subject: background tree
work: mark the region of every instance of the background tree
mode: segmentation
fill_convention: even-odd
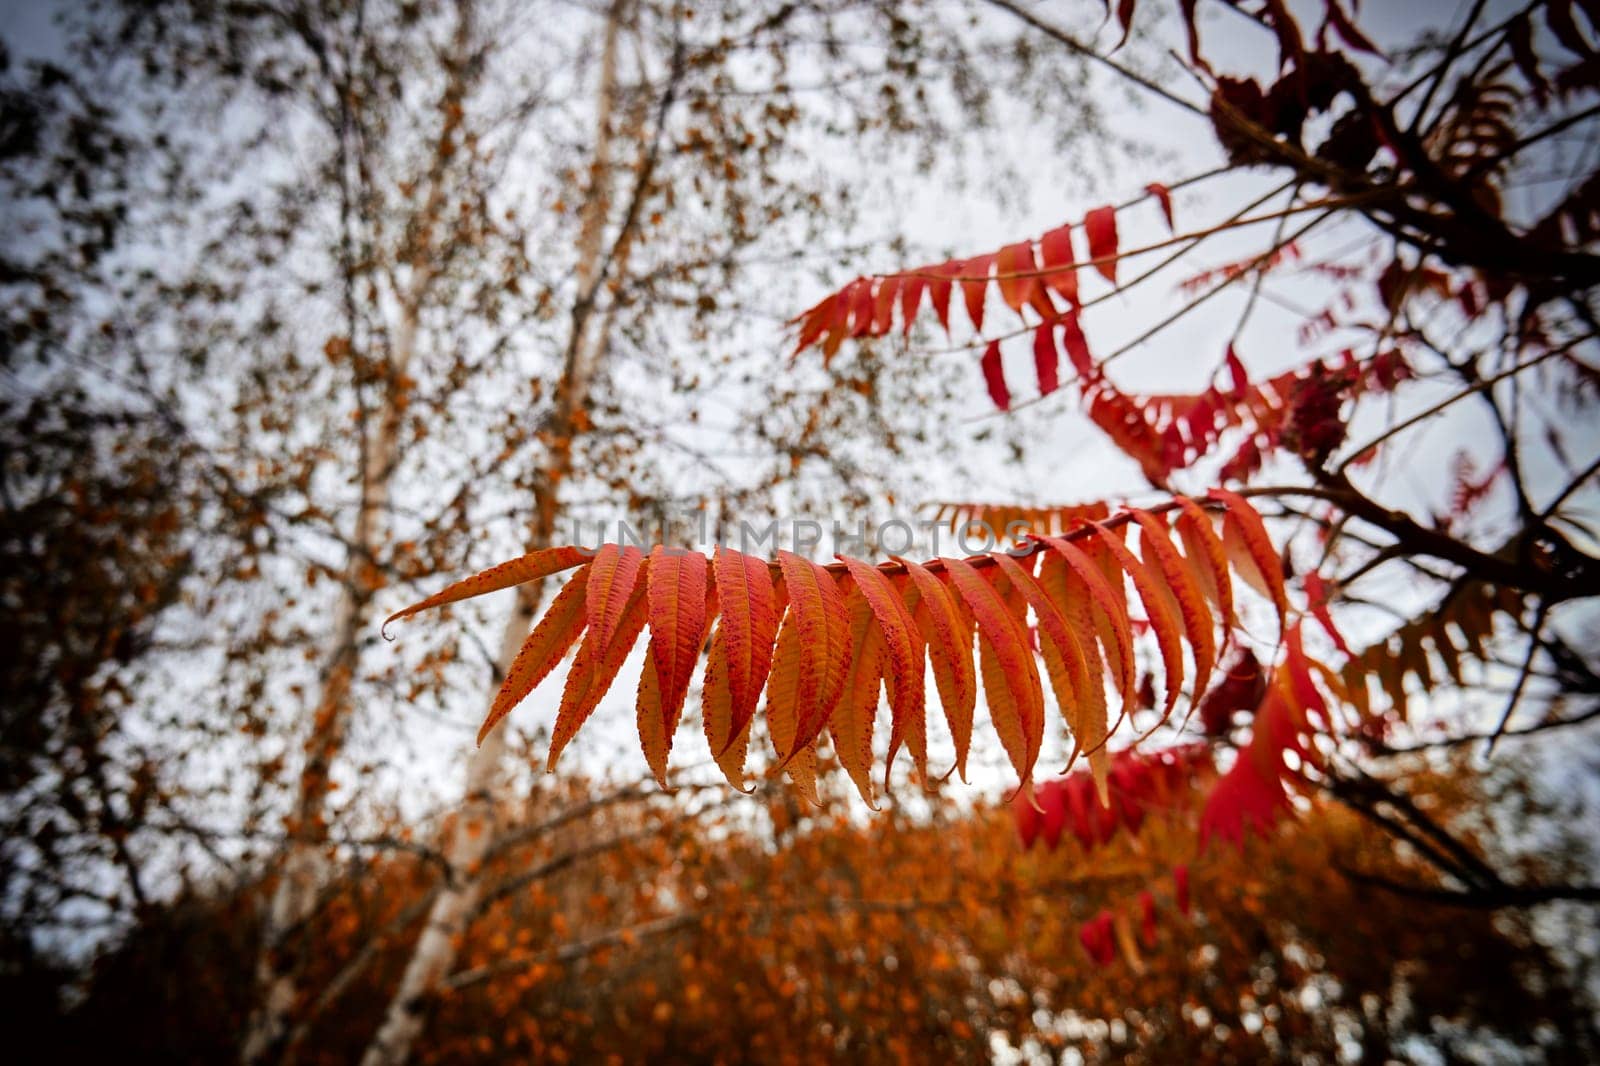
[[[1328,855],[1407,878],[1423,871],[1396,858],[1389,835],[1337,804],[1319,808],[1287,834],[1211,851],[1189,866],[1186,914],[1168,863],[1196,845],[1197,807],[1153,811],[1141,827],[1085,848],[1072,832],[1024,850],[1004,808],[962,812],[952,794],[927,818],[897,808],[863,822],[838,803],[828,813],[795,806],[780,786],[764,789],[757,819],[724,793],[697,792],[708,814],[689,823],[651,786],[649,800],[626,803],[567,774],[552,785],[580,815],[561,829],[528,838],[493,860],[485,906],[468,926],[455,970],[415,1047],[419,1061],[474,1061],[500,1056],[587,1060],[617,1055],[692,1061],[939,1058],[988,1062],[1001,1047],[1041,1061],[1074,1047],[1088,1060],[1257,1059],[1283,1054],[1405,1056],[1422,1043],[1452,1054],[1492,1046],[1500,1056],[1582,1062],[1597,1044],[1591,1007],[1525,913],[1397,906],[1326,867]],[[101,963],[91,995],[63,1028],[64,1049],[86,1059],[104,1039],[183,1061],[229,1054],[248,1001],[248,959],[217,948],[236,926],[238,902],[202,896],[166,913]],[[328,990],[294,1048],[299,1061],[343,1061],[361,1051],[409,951],[407,938],[381,932],[414,921],[437,882],[425,856],[395,857],[341,879],[308,984]],[[1443,817],[1483,809],[1473,778],[1449,768],[1408,778]],[[1088,955],[1081,932],[1104,910],[1122,915],[1110,959]],[[195,1013],[190,992],[204,987],[232,990],[228,1008]],[[1153,901],[1153,926],[1143,920],[1144,894]],[[166,1024],[173,1015],[195,1018],[192,1027]]]
[[[107,515],[41,517],[71,486],[24,464],[49,443],[40,412],[82,404],[83,449],[110,447],[119,426],[141,418],[167,450],[114,441],[142,466],[90,491],[131,505],[112,509],[138,552],[112,574],[146,597],[142,567],[160,569],[163,640],[128,645],[146,656],[112,680],[131,694],[76,734],[111,755],[61,756],[49,713],[25,700],[17,728],[39,733],[33,778],[59,793],[9,806],[23,821],[6,874],[20,937],[40,937],[65,918],[63,895],[96,900],[90,926],[63,934],[80,950],[135,918],[133,906],[214,879],[272,869],[246,1059],[273,1057],[294,1034],[294,1013],[321,992],[297,979],[336,868],[446,833],[439,908],[471,910],[486,786],[515,787],[492,746],[468,770],[469,819],[414,800],[365,745],[396,742],[392,708],[434,707],[445,736],[455,695],[506,669],[477,637],[449,634],[401,663],[375,651],[370,604],[387,584],[460,568],[467,533],[493,527],[508,543],[545,542],[573,496],[594,514],[647,516],[687,493],[755,507],[803,460],[811,492],[867,498],[883,479],[815,442],[849,424],[885,441],[916,422],[898,410],[824,397],[820,415],[796,435],[780,399],[756,388],[757,357],[663,358],[668,335],[726,349],[745,333],[762,262],[837,252],[817,240],[863,190],[798,155],[848,137],[856,152],[933,143],[945,122],[992,107],[991,89],[970,77],[977,61],[1010,77],[1033,66],[1027,53],[997,54],[993,37],[917,28],[892,4],[698,12],[693,26],[669,9],[626,4],[599,20],[546,18],[522,5],[288,5],[235,8],[96,5],[72,10],[15,92],[41,112],[12,142],[10,201],[39,215],[19,249],[15,281],[59,306],[50,319],[18,312],[13,333],[34,361],[13,378],[15,462],[7,462],[21,570],[14,600],[39,603],[31,575],[46,567],[65,580],[69,548],[39,538],[52,524],[86,532]],[[741,464],[714,463],[700,413],[708,404],[735,410],[757,433]],[[449,952],[424,937],[391,1018],[449,970]],[[182,476],[150,484],[151,508],[119,480],[170,461]],[[1081,77],[1081,67],[1036,73],[1027,90],[1043,97]],[[905,100],[887,90],[919,59],[936,72]],[[678,387],[627,390],[629,366],[671,373]],[[115,657],[91,645],[82,668],[107,678]],[[610,38],[614,71],[597,85],[589,75]],[[532,601],[515,611],[503,643],[518,644]],[[127,611],[126,624],[151,628],[148,609]],[[30,642],[60,614],[27,622]],[[894,46],[840,49],[845,38]],[[902,375],[912,393],[940,387]],[[499,401],[527,395],[532,412]]]

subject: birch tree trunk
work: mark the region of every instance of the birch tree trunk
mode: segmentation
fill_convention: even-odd
[[[535,480],[535,513],[529,529],[528,551],[550,546],[558,514],[557,495],[570,470],[577,414],[586,404],[589,384],[605,346],[609,315],[596,324],[592,313],[606,258],[620,263],[622,255],[603,255],[603,239],[611,205],[613,130],[617,102],[617,52],[629,0],[614,0],[607,14],[597,93],[596,140],[590,168],[591,184],[580,224],[576,269],[577,287],[565,365],[551,418],[551,449]],[[396,1066],[407,1061],[424,1024],[426,1005],[454,968],[462,936],[482,894],[481,864],[496,837],[494,792],[505,747],[505,728],[493,730],[469,759],[462,808],[444,853],[451,874],[434,902],[380,1026],[363,1057],[362,1066]],[[502,635],[496,663],[495,681],[505,676],[530,629],[541,596],[541,584],[521,586]],[[612,250],[626,249],[627,233],[618,234]]]
[[[455,61],[450,65],[440,111],[442,120],[429,169],[427,195],[415,216],[415,239],[399,258],[410,274],[398,292],[395,326],[383,365],[385,379],[380,404],[365,417],[374,430],[364,442],[360,473],[360,494],[333,626],[333,648],[321,672],[321,687],[309,734],[279,878],[264,917],[256,974],[257,998],[241,1047],[241,1061],[249,1066],[274,1058],[285,1036],[297,995],[296,955],[287,945],[314,915],[325,878],[326,808],[333,764],[343,748],[351,711],[351,693],[372,593],[378,586],[375,564],[382,542],[393,473],[399,458],[403,400],[400,384],[415,361],[421,315],[437,273],[437,255],[430,239],[446,203],[444,171],[460,121],[466,65],[464,61],[472,30],[471,0],[462,0],[454,39]]]

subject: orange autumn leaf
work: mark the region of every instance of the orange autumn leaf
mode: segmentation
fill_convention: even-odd
[[[1208,597],[1217,606],[1224,633],[1231,629],[1235,621],[1226,550],[1214,527],[1210,513],[1188,497],[1180,496],[1175,498],[1182,512],[1176,524],[1189,566],[1196,572]]]
[[[798,751],[808,748],[821,732],[842,691],[848,669],[850,622],[837,584],[830,571],[794,553],[779,550],[778,558],[789,600],[789,617],[784,629],[793,628],[798,649],[795,713],[795,735],[790,750],[783,755],[785,763]]]
[[[1122,600],[1120,585],[1115,588],[1079,545],[1061,537],[1044,537],[1040,540],[1060,556],[1087,591],[1101,618],[1115,648],[1117,658],[1113,675],[1125,704],[1132,699],[1134,687],[1133,635]]]
[[[978,628],[982,674],[991,717],[1004,747],[1025,789],[1030,781],[1043,736],[1043,710],[1039,675],[1025,636],[999,594],[968,562],[958,559],[943,559],[952,587],[971,610]]]
[[[646,582],[651,637],[641,678],[637,714],[641,745],[657,781],[665,785],[667,757],[706,632],[709,568],[704,554],[656,547],[651,553]]]
[[[1101,543],[1105,546],[1134,583],[1157,641],[1163,664],[1166,694],[1162,717],[1169,715],[1176,703],[1184,676],[1179,620],[1144,564],[1128,549],[1119,536],[1114,535],[1103,526],[1097,525]]]
[[[905,567],[918,598],[914,617],[928,649],[942,708],[955,747],[956,771],[964,781],[971,740],[976,693],[971,628],[947,587],[924,566],[898,557],[894,560]]]
[[[814,805],[818,803],[815,781],[816,767],[815,751],[810,745],[798,745],[802,639],[792,611],[779,630],[768,684],[765,719],[774,750],[791,780],[804,798]]]
[[[1159,571],[1179,609],[1181,619],[1195,659],[1196,671],[1193,690],[1197,697],[1206,690],[1216,658],[1216,647],[1214,623],[1196,574],[1171,543],[1167,526],[1159,519],[1145,511],[1135,509],[1131,512],[1142,531],[1141,545],[1147,565],[1153,555]]]
[[[829,721],[829,731],[837,757],[868,806],[877,809],[871,785],[872,747],[885,648],[884,634],[873,622],[873,611],[862,596],[854,595],[850,603],[852,653],[844,691]]]
[[[888,656],[891,671],[890,688],[893,729],[888,758],[891,764],[902,740],[908,743],[920,777],[926,776],[925,673],[922,639],[910,611],[889,578],[878,569],[858,560],[840,557],[869,608]]]
[[[597,598],[593,571],[585,594],[590,624],[568,675],[551,740],[546,769],[553,769],[560,755],[592,713],[616,677],[646,622],[648,613],[645,581],[639,580],[647,566],[637,549],[630,548],[621,553],[608,553],[602,548],[593,565],[598,565],[603,558],[614,564],[608,570],[605,594]],[[609,626],[596,625],[596,620],[612,620]],[[613,611],[613,605],[621,597],[621,606]],[[632,566],[625,565],[632,552]]]
[[[577,640],[584,627],[585,593],[588,581],[588,568],[583,568],[562,589],[543,617],[524,642],[510,668],[478,733],[477,742],[480,746],[490,730],[544,679]]]
[[[537,551],[492,567],[448,586],[439,592],[388,616],[383,623],[384,627],[428,609],[527,583],[577,566],[589,560],[592,554],[578,547],[557,547]]]
[[[1034,611],[1042,639],[1041,650],[1058,704],[1074,736],[1074,750],[1068,761],[1068,767],[1083,748],[1085,736],[1094,728],[1087,721],[1085,711],[1093,705],[1090,687],[1101,683],[1098,677],[1091,678],[1083,651],[1060,608],[1048,595],[1035,577],[1011,556],[1002,553],[994,556],[1002,571]]]
[[[728,698],[728,717],[726,727],[716,727],[708,720],[707,728],[714,754],[720,756],[736,738],[747,730],[771,666],[773,644],[781,608],[768,565],[764,561],[719,547],[712,564],[721,607],[721,620],[714,638],[714,648],[721,647],[727,671],[722,679]]]
[[[1208,495],[1224,504],[1224,543],[1240,574],[1272,602],[1277,612],[1280,634],[1286,629],[1288,603],[1281,563],[1259,514],[1238,494],[1222,488],[1213,488]]]

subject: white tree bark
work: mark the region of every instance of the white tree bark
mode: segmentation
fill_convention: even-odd
[[[330,764],[343,746],[360,635],[367,624],[368,597],[362,591],[373,554],[379,546],[391,479],[399,448],[399,409],[390,395],[377,413],[379,422],[364,463],[362,500],[351,539],[351,550],[334,620],[335,649],[325,667],[292,824],[294,837],[289,844],[263,926],[263,942],[257,967],[258,1005],[247,1030],[241,1053],[242,1062],[252,1065],[268,1058],[284,1035],[297,992],[294,970],[280,955],[284,944],[313,914],[325,877],[326,859],[322,843]],[[426,280],[420,272],[401,307],[401,319],[392,351],[394,374],[403,374],[415,356],[418,312]]]
[[[434,901],[379,1029],[362,1058],[363,1066],[405,1062],[423,1025],[425,1002],[454,967],[459,936],[478,903],[482,883],[477,871],[494,838],[495,805],[493,795],[504,750],[506,729],[494,729],[468,761],[465,800],[445,851],[452,877]],[[538,592],[524,594],[519,590],[519,598],[505,629],[498,658],[504,672],[525,638],[537,604]]]
[[[461,939],[480,899],[483,886],[479,867],[496,838],[494,797],[504,750],[505,727],[493,730],[469,759],[463,805],[444,853],[452,875],[436,898],[380,1026],[363,1057],[362,1066],[397,1066],[408,1059],[426,1018],[425,1007],[454,968]],[[597,93],[596,140],[590,169],[591,187],[580,222],[576,270],[577,292],[567,362],[552,418],[557,440],[538,479],[542,490],[529,536],[529,550],[549,545],[555,532],[556,506],[554,496],[570,467],[574,417],[586,403],[588,384],[605,345],[606,320],[596,327],[591,313],[602,266],[603,239],[611,204],[613,129],[617,100],[617,53],[628,0],[614,0],[607,17]],[[541,591],[536,586],[522,586],[502,636],[495,677],[505,676],[530,629]]]
[[[351,689],[358,664],[359,638],[368,625],[374,561],[381,546],[393,475],[399,458],[403,400],[394,383],[406,377],[416,357],[421,314],[436,276],[436,256],[427,235],[433,231],[447,200],[442,168],[459,121],[459,110],[446,105],[426,199],[416,215],[418,239],[403,258],[410,274],[397,296],[396,322],[386,362],[387,384],[378,407],[367,416],[376,423],[361,463],[360,497],[333,626],[333,649],[321,673],[321,687],[308,739],[282,869],[262,923],[262,940],[256,968],[257,999],[241,1045],[241,1063],[251,1066],[274,1058],[286,1034],[298,991],[296,969],[284,946],[314,915],[326,879],[325,828],[331,764],[342,750],[351,708]],[[471,3],[461,4],[454,44],[457,56],[464,56],[472,30]],[[444,95],[447,105],[463,96],[462,67],[449,72]]]

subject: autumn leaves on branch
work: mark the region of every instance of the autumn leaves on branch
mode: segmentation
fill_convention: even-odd
[[[803,793],[815,798],[816,746],[825,734],[867,803],[875,803],[871,775],[880,683],[890,704],[889,763],[904,746],[920,779],[929,774],[924,676],[931,665],[958,771],[966,773],[979,678],[994,729],[1025,789],[1030,786],[1045,734],[1044,685],[1047,681],[1073,740],[1071,761],[1086,756],[1104,801],[1109,760],[1106,739],[1135,707],[1139,688],[1134,659],[1135,629],[1149,627],[1159,650],[1166,695],[1159,719],[1172,715],[1185,681],[1185,644],[1194,665],[1191,692],[1202,695],[1235,621],[1235,573],[1270,599],[1282,627],[1289,611],[1280,563],[1256,511],[1240,496],[1220,490],[1203,502],[1181,497],[1160,507],[1086,519],[1060,536],[1034,537],[1009,550],[923,564],[900,558],[876,566],[848,557],[824,566],[784,551],[773,564],[719,546],[713,557],[658,546],[650,553],[609,543],[592,552],[572,547],[542,550],[471,576],[392,616],[396,618],[577,568],[526,641],[482,726],[485,734],[553,670],[575,643],[579,647],[565,684],[551,742],[550,766],[589,718],[647,626],[651,636],[637,696],[639,742],[658,780],[666,782],[667,759],[702,647],[711,638],[704,674],[703,720],[710,751],[729,780],[740,788],[758,700],[766,691],[765,722],[778,762]],[[1130,580],[1148,622],[1135,618],[1125,591]],[[1137,554],[1127,535],[1138,530]]]

